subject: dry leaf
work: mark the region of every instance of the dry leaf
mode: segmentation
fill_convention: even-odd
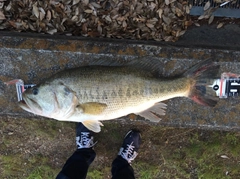
[[[47,21],[50,21],[51,19],[51,11],[49,10],[48,9],[46,17]]]
[[[93,10],[92,9],[88,9],[83,11],[86,13],[90,13],[89,14],[93,12]]]
[[[208,10],[211,4],[209,0],[205,5],[204,8],[204,12],[205,10],[206,12],[207,8]]]
[[[162,18],[163,9],[159,8],[161,9],[157,9],[159,10],[157,11],[160,19]]]
[[[211,15],[208,21],[208,24],[211,24],[212,23],[214,19],[214,15]]]
[[[39,15],[40,21],[42,21],[44,19],[45,15],[44,13],[40,12]]]
[[[78,16],[73,16],[71,19],[72,21],[77,22],[78,20]]]
[[[6,19],[5,16],[1,10],[0,12],[0,20],[2,20]]]
[[[63,21],[62,19],[61,25],[63,25],[63,23],[69,18],[63,18]]]
[[[202,20],[201,19],[205,18],[205,15],[202,15],[198,17],[198,20]]]
[[[225,155],[221,155],[220,157],[225,159],[229,159],[229,157]]]
[[[5,11],[10,11],[10,10],[12,7],[12,2],[10,0],[10,2],[7,6],[6,8],[5,6]]]
[[[81,1],[79,0],[73,0],[73,4],[71,5],[75,5],[79,3]]]
[[[196,23],[193,24],[198,27],[200,26],[200,24],[196,22]]]
[[[122,24],[123,28],[127,27],[127,25],[126,21],[122,21],[124,22]]]
[[[63,0],[37,1],[23,0],[21,1],[9,1],[8,5],[4,7],[4,11],[0,15],[0,28],[6,28],[14,26],[18,31],[27,30],[43,33],[53,34],[57,32],[63,32],[64,35],[68,34],[88,36],[100,36],[114,38],[125,38],[134,39],[155,40],[176,41],[178,37],[184,34],[187,27],[193,23],[190,16],[188,16],[191,8],[187,1],[166,0],[162,1],[152,0],[136,1],[138,0],[126,1],[113,0],[109,1],[71,0]],[[212,20],[211,13],[212,13],[210,6],[201,18],[210,17],[209,22]],[[9,19],[6,23],[3,19],[5,16]]]
[[[223,28],[224,23],[220,23],[217,25],[217,29],[221,28],[222,26]]]
[[[53,30],[48,30],[47,33],[52,35],[57,32],[57,29],[51,29]]]
[[[81,1],[84,5],[88,5],[89,4],[89,0],[83,0]]]
[[[33,6],[32,12],[38,19],[39,15],[39,11],[37,5],[36,7],[37,1]]]
[[[108,22],[112,22],[112,20],[109,15],[107,16],[105,16],[105,18]],[[118,19],[119,19],[119,18],[118,17]]]
[[[170,1],[169,0],[165,0],[165,4],[168,5],[170,4]]]
[[[41,7],[38,9],[45,15],[46,14],[45,10]]]
[[[99,23],[97,29],[100,35],[102,34],[102,28],[100,24]]]
[[[153,28],[154,26],[154,25],[150,23],[146,23],[146,26],[150,28]]]
[[[184,25],[187,26],[191,26],[193,22],[191,21],[185,21]]]
[[[190,12],[190,8],[187,4],[186,9],[186,13],[189,14]]]
[[[180,32],[179,35],[180,36],[184,35],[186,31],[187,30],[184,30]]]
[[[168,26],[171,22],[171,19],[163,15],[162,18],[163,16],[163,20]]]
[[[165,36],[164,39],[166,41],[172,41],[173,39],[173,37],[171,36]]]
[[[0,1],[0,9],[2,9],[4,5],[4,1]]]
[[[95,2],[91,2],[91,5],[96,8],[101,8],[102,6]]]

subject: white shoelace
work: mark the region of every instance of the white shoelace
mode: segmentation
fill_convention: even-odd
[[[134,151],[135,146],[131,145],[133,144],[133,142],[129,145],[128,143],[126,150],[125,148],[125,152],[124,150],[123,152],[124,148],[120,148],[119,155],[123,156],[121,157],[128,161],[128,163],[132,163],[130,162],[133,161],[136,157],[138,154],[136,151]]]
[[[76,137],[76,141],[77,147],[78,149],[85,148],[89,148],[93,147],[96,143],[93,143],[93,137],[89,138],[89,134],[91,133],[88,132],[81,132],[81,137],[79,136]]]

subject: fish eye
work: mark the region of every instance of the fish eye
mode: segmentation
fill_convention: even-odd
[[[38,88],[34,87],[32,90],[32,93],[35,95],[39,94],[38,93]]]

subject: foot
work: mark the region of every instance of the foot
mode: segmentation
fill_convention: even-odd
[[[130,130],[126,135],[123,142],[122,146],[118,154],[120,156],[124,159],[128,161],[128,163],[130,163],[135,159],[138,154],[137,152],[140,146],[141,140],[140,132],[136,130]]]
[[[82,123],[78,123],[76,131],[76,139],[77,149],[90,148],[91,148],[96,144],[93,142],[93,138],[92,131],[91,131],[85,127]]]

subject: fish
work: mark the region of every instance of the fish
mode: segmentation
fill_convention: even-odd
[[[178,77],[174,78],[162,78],[156,75],[147,69],[146,64],[143,69],[132,66],[111,66],[93,65],[80,67],[59,72],[33,87],[23,92],[22,96],[23,100],[19,101],[19,105],[22,109],[34,114],[62,121],[82,122],[88,129],[94,132],[100,132],[102,124],[101,121],[115,119],[133,113],[154,122],[159,122],[162,115],[165,115],[167,106],[163,101],[177,97],[187,97],[202,105],[213,107],[217,104],[217,100],[206,90],[209,84],[208,79],[216,77],[220,66],[208,59],[197,64]]]

